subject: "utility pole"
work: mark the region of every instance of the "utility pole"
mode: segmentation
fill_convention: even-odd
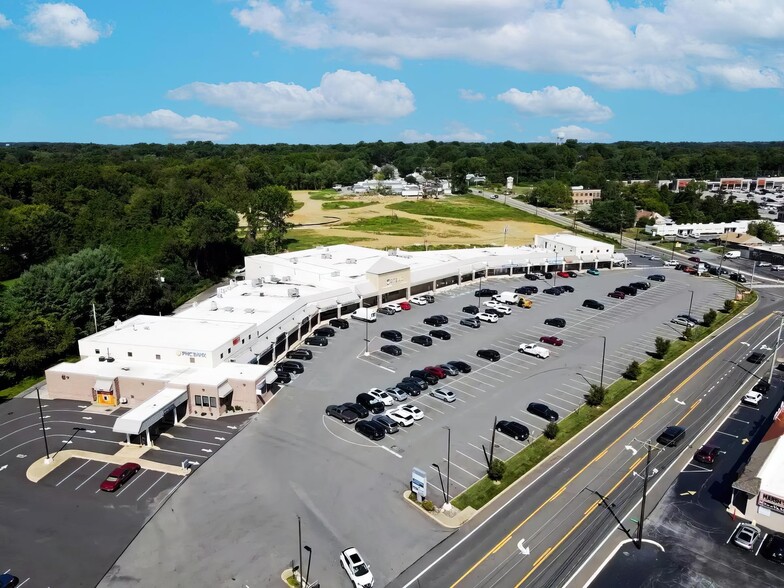
[[[299,549],[299,564],[298,568],[299,572],[299,582],[300,588],[302,588],[303,584],[302,563],[302,544],[301,523],[301,519],[299,515],[295,515],[297,516],[298,524]]]
[[[606,344],[607,340],[606,336],[601,336],[603,340],[603,345],[602,360],[600,378],[600,388],[604,391],[603,384],[603,379],[605,363],[606,349]]]
[[[755,272],[757,264],[757,260],[752,260],[753,265],[752,270],[750,286],[748,287],[753,288],[754,282]]]
[[[769,370],[768,384],[772,383],[773,371],[776,364],[776,355],[780,344],[782,331],[782,327],[784,327],[784,313],[781,313],[780,318],[780,322],[778,331],[777,336],[776,344],[772,354],[770,372]]]
[[[447,463],[447,473],[446,496],[447,499],[444,506],[444,510],[451,510],[450,497],[450,490],[451,480],[450,476],[451,456],[451,428],[447,426],[444,426],[448,433]]]
[[[694,295],[694,291],[689,291],[691,292],[691,296],[690,301],[688,313],[689,318],[686,320],[691,321],[691,314],[693,302]]]
[[[649,441],[645,443],[647,449],[645,470],[643,480],[643,492],[642,496],[640,517],[638,527],[636,546],[638,550],[642,548],[642,543],[643,527],[645,516],[645,511],[647,492],[647,486],[649,475],[649,468],[651,457],[651,453],[654,447]]]

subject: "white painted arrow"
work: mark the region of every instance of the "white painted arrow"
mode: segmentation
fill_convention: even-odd
[[[78,405],[78,408],[83,409],[85,409],[89,407],[89,405]]]
[[[25,454],[17,454],[16,457],[20,459],[23,459],[27,457],[27,455]]]
[[[8,466],[6,465],[2,465],[4,466],[0,466],[0,471],[2,471],[6,469],[7,469]]]
[[[44,404],[40,406],[43,407],[41,408],[48,407],[48,404]]]
[[[624,449],[632,452],[633,456],[637,454],[637,450],[633,447],[629,445],[626,445]]]
[[[681,401],[677,398],[674,399],[674,400],[677,404],[685,406],[686,403],[683,401]]]
[[[750,343],[743,341],[745,342],[741,342],[741,344],[746,346],[750,346]]]
[[[44,415],[43,418],[46,419],[51,418],[51,415]]]
[[[526,556],[530,554],[530,548],[526,547],[523,546],[524,540],[525,539],[522,539],[518,542],[517,546],[522,555]]]
[[[210,449],[208,449],[202,448],[201,451],[207,453],[211,453],[214,452]]]
[[[86,430],[85,432],[89,434],[94,434],[97,432],[94,430]]]
[[[92,417],[82,417],[84,421],[85,420],[92,420]]]
[[[46,430],[50,430],[51,428],[52,427],[48,427],[40,428],[39,426],[39,430],[45,431]]]
[[[71,444],[74,442],[70,440],[63,440],[62,443],[67,444]]]
[[[236,430],[238,428],[235,426],[227,426],[228,429]]]
[[[768,351],[772,350],[772,348],[765,345],[763,345],[759,348],[764,351]]]
[[[219,437],[217,436],[213,438],[216,440],[223,441],[225,441],[225,438],[223,437]]]

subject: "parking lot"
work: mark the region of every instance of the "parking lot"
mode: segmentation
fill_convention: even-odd
[[[700,316],[710,308],[718,309],[736,292],[732,284],[719,279],[694,277],[656,265],[656,269],[642,267],[556,280],[573,286],[576,292],[559,296],[533,294],[533,309],[514,308],[511,315],[476,329],[459,325],[463,307],[478,301],[473,295],[479,281],[437,294],[435,302],[390,316],[379,314],[377,323],[351,322],[349,330],[338,330],[327,347],[310,347],[314,355],[258,416],[229,452],[200,471],[202,486],[195,495],[186,486],[171,499],[175,507],[190,509],[199,496],[221,487],[226,477],[241,471],[279,473],[275,476],[249,476],[243,492],[250,496],[275,496],[275,503],[255,502],[251,515],[240,502],[228,499],[215,510],[191,514],[188,525],[214,527],[236,546],[230,561],[247,559],[242,580],[252,587],[296,557],[296,515],[301,515],[304,544],[319,544],[322,554],[312,576],[324,585],[342,586],[347,580],[337,563],[337,555],[345,546],[356,545],[371,564],[379,585],[383,585],[443,538],[444,532],[400,499],[415,466],[428,471],[429,498],[443,502],[434,463],[446,474],[448,426],[451,432],[450,492],[453,496],[485,474],[484,446],[489,452],[494,418],[520,421],[537,437],[547,422],[526,412],[528,402],[544,402],[564,417],[582,403],[590,383],[599,383],[602,376],[602,336],[607,336],[604,385],[618,378],[632,360],[645,361],[653,351],[656,336],[676,339],[684,328],[670,323],[672,316],[687,312],[693,291],[692,315]],[[374,442],[324,412],[327,405],[351,401],[371,387],[385,388],[396,384],[413,369],[460,359],[473,366],[471,373],[447,378],[438,383],[455,391],[458,400],[448,404],[430,397],[427,392],[407,400],[425,413],[421,421]],[[167,539],[166,528],[174,519],[163,511],[144,532],[147,539],[135,542],[112,575],[125,575],[152,561],[147,571],[166,570],[180,562],[195,560],[188,573],[205,581],[223,582],[220,572],[226,562],[209,552],[194,554]],[[411,336],[430,332],[423,319],[434,314],[446,314],[451,341],[434,340],[431,348],[410,343]],[[646,279],[651,273],[666,273],[667,280],[622,301],[606,297],[618,285]],[[551,356],[544,360],[518,353],[518,346],[554,334],[565,341],[562,347],[549,347]],[[386,328],[402,332],[402,356],[394,357],[377,351],[386,341],[378,336]],[[506,291],[525,284],[546,287],[543,281],[531,282],[517,277],[484,279],[482,286]],[[504,460],[521,449],[524,444],[497,434],[495,455]],[[501,354],[500,362],[491,362],[475,357],[479,348],[493,348]],[[558,329],[542,324],[549,316],[566,318],[566,328]],[[606,304],[603,312],[581,307],[587,297]],[[266,529],[263,538],[250,533],[261,524]],[[364,353],[367,333],[369,356]]]

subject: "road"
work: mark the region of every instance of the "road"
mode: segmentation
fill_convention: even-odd
[[[762,293],[759,304],[739,320],[700,346],[689,359],[678,362],[621,409],[610,416],[594,432],[585,434],[556,454],[556,458],[533,472],[527,480],[424,557],[392,583],[392,587],[425,586],[558,586],[564,583],[580,562],[617,523],[592,491],[602,493],[623,514],[640,493],[644,455],[642,442],[655,438],[665,426],[678,423],[688,428],[687,442],[710,422],[732,398],[736,384],[748,377],[747,364],[743,361],[750,349],[770,342],[775,330],[771,314],[781,303],[769,290]],[[676,459],[678,451],[666,450],[655,454],[651,465],[659,470],[661,484],[666,482],[665,470]],[[531,551],[528,556],[520,552],[520,546]]]

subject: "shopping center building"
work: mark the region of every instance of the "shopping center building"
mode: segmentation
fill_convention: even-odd
[[[537,236],[534,246],[478,248],[421,252],[385,251],[349,245],[339,245],[277,255],[258,255],[245,258],[245,279],[219,287],[213,296],[180,309],[171,317],[139,315],[79,340],[80,362],[58,364],[45,372],[49,397],[72,399],[106,406],[131,408],[116,420],[114,431],[149,442],[149,429],[161,420],[175,422],[189,414],[217,418],[237,410],[252,411],[261,407],[274,391],[276,360],[303,341],[317,326],[333,318],[346,317],[360,307],[374,307],[425,292],[434,292],[488,276],[512,276],[530,272],[606,268],[626,264],[625,255],[615,253],[613,246],[568,234]]]

